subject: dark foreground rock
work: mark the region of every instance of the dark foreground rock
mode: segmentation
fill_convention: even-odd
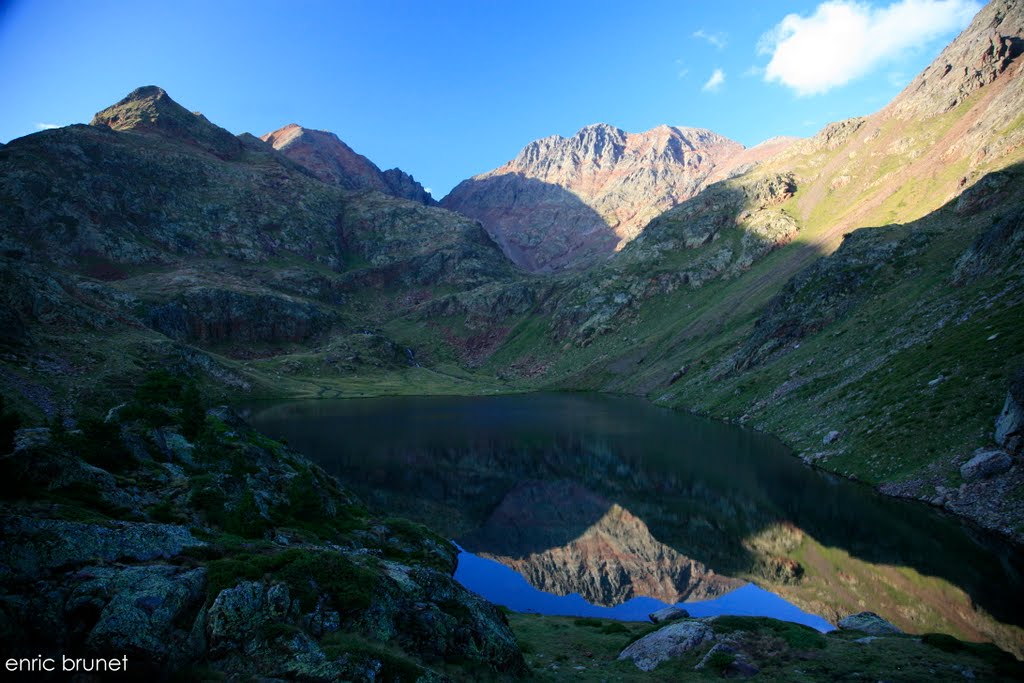
[[[129,672],[161,680],[211,678],[322,681],[434,680],[515,677],[525,672],[521,651],[503,613],[453,580],[456,550],[447,540],[407,520],[373,517],[337,482],[299,455],[249,429],[230,409],[199,410],[170,377],[143,384],[133,402],[109,413],[109,421],[84,417],[80,430],[24,433],[16,452],[0,458],[0,635],[12,657],[64,652],[82,657],[127,656]]]

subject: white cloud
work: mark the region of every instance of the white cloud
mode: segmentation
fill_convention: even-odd
[[[791,13],[760,39],[759,52],[772,55],[764,76],[765,81],[778,82],[796,91],[798,95],[820,94],[869,73],[878,66],[946,33],[965,27],[981,7],[975,0],[901,0],[880,9],[856,0],[830,0],[819,5],[808,18]]]
[[[46,123],[35,123],[34,126],[37,131],[48,130],[62,127],[58,124]]]
[[[725,74],[723,70],[719,68],[716,68],[707,82],[702,86],[702,90],[712,92],[717,92],[723,84],[725,80]]]
[[[725,48],[727,45],[726,34],[722,33],[722,32],[710,33],[701,28],[693,33],[692,37],[704,40],[713,46],[720,50]]]

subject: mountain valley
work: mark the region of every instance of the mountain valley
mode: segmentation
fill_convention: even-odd
[[[0,609],[3,632],[16,642],[102,651],[127,647],[160,673],[202,661],[212,672],[308,679],[458,680],[484,670],[496,679],[518,677],[537,664],[537,653],[520,649],[538,625],[503,612],[453,582],[454,552],[444,536],[375,507],[390,502],[336,480],[288,446],[257,433],[223,404],[289,398],[501,394],[552,391],[627,394],[776,436],[806,465],[948,513],[1006,545],[1014,567],[1024,545],[1024,66],[1024,2],[996,0],[888,105],[868,116],[832,123],[810,138],[774,138],[749,149],[710,130],[665,125],[634,134],[604,123],[530,142],[507,164],[463,181],[439,202],[403,169],[382,170],[332,133],[290,124],[264,135],[232,134],[152,85],[138,88],[84,124],[45,130],[0,145],[0,416],[16,413],[24,429],[11,432],[0,518],[6,542]],[[868,561],[829,565],[841,549],[810,538],[797,552],[747,548],[753,560],[725,575],[644,514],[643,495],[524,480],[480,515],[477,541],[540,588],[622,600],[642,581],[667,602],[714,597],[750,578],[832,618],[885,591]],[[967,609],[972,596],[898,567],[885,579],[921,603],[896,619],[909,633],[924,620],[970,639],[993,640],[1020,658],[1022,628]],[[569,542],[535,550],[515,545],[519,521],[549,507],[564,521],[575,514],[599,520]],[[1019,662],[945,636],[936,648],[1013,679],[1021,675]],[[622,582],[606,581],[596,548],[613,548]],[[822,596],[825,584],[849,580],[848,594],[838,603]],[[785,572],[800,560],[811,572],[801,583]],[[47,642],[35,614],[61,625]],[[590,643],[586,624],[565,629]],[[764,654],[748,643],[739,660]],[[761,622],[743,628],[768,639]],[[105,550],[108,534],[125,548]]]

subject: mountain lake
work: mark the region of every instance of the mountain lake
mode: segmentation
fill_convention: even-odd
[[[401,516],[426,525],[454,541],[461,550],[456,579],[492,602],[520,612],[638,620],[667,605],[680,604],[694,616],[722,614],[760,615],[804,623],[825,632],[846,614],[872,610],[909,633],[940,632],[975,641],[992,641],[1020,657],[1024,651],[1024,556],[1006,543],[925,505],[881,496],[867,486],[808,468],[780,441],[748,429],[664,409],[634,397],[576,393],[549,393],[478,397],[403,397],[251,403],[241,412],[256,428],[306,454],[355,493],[371,511]]]

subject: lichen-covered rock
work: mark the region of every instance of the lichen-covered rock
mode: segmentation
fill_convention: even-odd
[[[193,465],[193,453],[195,449],[194,445],[183,436],[174,431],[164,428],[151,431],[150,435],[157,447],[170,463],[183,463],[187,465]]]
[[[504,615],[497,607],[462,587],[449,574],[425,567],[412,567],[390,562],[383,562],[387,580],[381,582],[370,608],[362,618],[367,630],[385,640],[393,638],[408,650],[419,653],[427,658],[456,659],[483,664],[496,671],[514,674],[525,672],[525,664],[517,642]]]
[[[166,565],[127,567],[89,567],[76,572],[73,580],[79,581],[68,598],[65,607],[67,621],[89,621],[92,615],[98,615],[85,640],[87,647],[95,653],[113,652],[127,654],[134,665],[177,668],[199,657],[204,648],[201,611],[207,572],[201,568],[188,570]]]
[[[37,577],[47,570],[80,566],[97,561],[112,561],[123,559],[142,561],[171,557],[180,553],[183,549],[204,546],[204,542],[194,537],[186,527],[177,525],[112,521],[103,525],[17,516],[8,516],[0,519],[0,533],[5,541],[0,547],[0,577]]]
[[[659,664],[692,651],[715,639],[714,631],[704,622],[692,620],[674,622],[640,639],[626,647],[618,656],[619,660],[631,659],[641,671],[653,671]]]
[[[856,614],[850,615],[840,620],[837,625],[840,629],[859,631],[871,635],[878,636],[902,634],[903,632],[895,626],[878,615],[872,612],[862,612]]]
[[[992,450],[980,449],[970,460],[961,466],[960,471],[961,475],[965,481],[970,482],[995,476],[1009,470],[1013,463],[1012,458],[1005,452],[1001,450]]]
[[[211,652],[220,654],[234,649],[252,655],[262,643],[255,635],[269,623],[289,620],[298,616],[298,606],[292,602],[288,587],[283,583],[269,584],[253,581],[244,581],[231,588],[221,591],[215,599],[208,612],[207,630]]]

